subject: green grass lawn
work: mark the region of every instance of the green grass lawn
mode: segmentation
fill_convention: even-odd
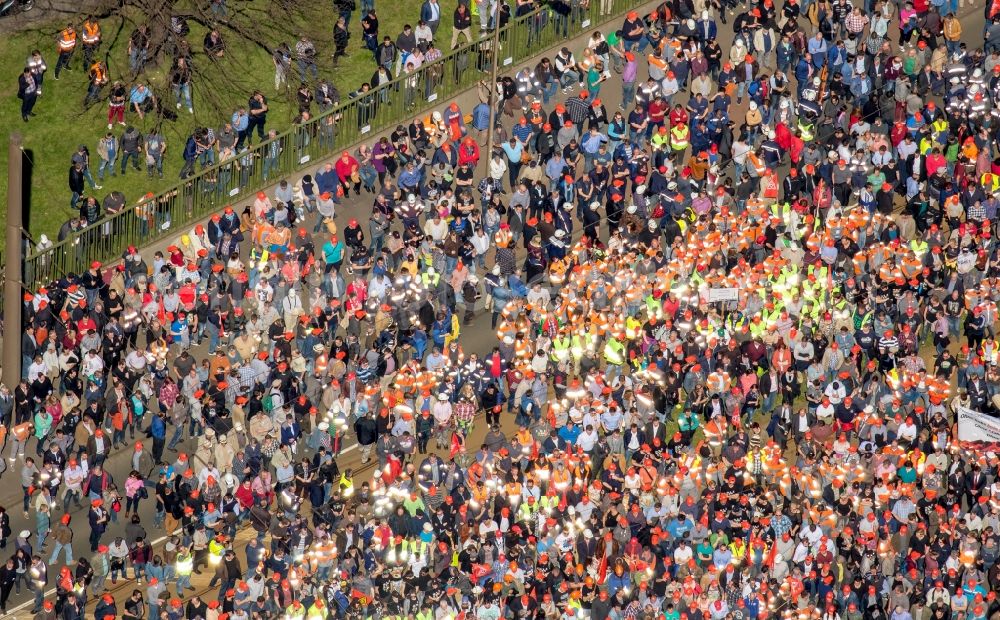
[[[82,108],[89,81],[79,46],[70,72],[63,72],[58,81],[53,79],[56,60],[54,33],[65,25],[58,22],[7,37],[0,49],[0,66],[7,67],[0,83],[0,123],[8,132],[21,131],[25,150],[30,150],[34,165],[28,229],[35,238],[46,232],[54,242],[58,228],[71,216],[68,177],[71,156],[82,143],[90,149],[95,180],[98,166],[97,143],[107,130],[107,101]],[[98,181],[104,188],[92,192],[99,200],[115,189],[123,192],[130,203],[146,192],[160,192],[177,183],[184,143],[195,126],[219,127],[237,106],[245,105],[252,89],[261,89],[269,99],[268,128],[284,130],[298,113],[295,95],[298,83],[294,60],[289,88],[275,92],[273,64],[268,52],[223,30],[228,52],[221,60],[212,60],[201,50],[205,29],[191,20],[189,40],[193,54],[192,63],[208,76],[193,81],[194,116],[185,109],[177,110],[177,121],[162,121],[161,131],[169,143],[163,179],[148,179],[144,170]],[[359,11],[353,12],[348,56],[334,66],[332,32],[336,16],[331,0],[304,4],[300,14],[289,16],[283,25],[259,28],[272,47],[284,41],[294,48],[297,33],[306,33],[316,45],[320,77],[325,77],[339,89],[343,99],[361,83],[370,79],[375,67],[371,54],[362,45]],[[40,49],[49,67],[35,111],[37,115],[25,124],[20,117],[20,101],[16,96],[18,75],[31,49]],[[134,26],[116,15],[102,21],[102,56],[107,55],[111,78],[128,82],[127,43]],[[416,24],[422,0],[405,0],[386,5],[376,0],[381,36],[389,35],[394,41],[404,23]],[[171,59],[166,58],[148,72],[147,79],[166,108],[175,109],[167,75]],[[447,46],[451,38],[450,12],[453,7],[444,7],[438,43]],[[7,194],[7,144],[0,148],[0,195]],[[148,114],[144,121],[126,111],[126,122],[148,132],[157,121]],[[250,0],[241,4],[252,7],[267,0]],[[124,127],[113,129],[120,136]]]

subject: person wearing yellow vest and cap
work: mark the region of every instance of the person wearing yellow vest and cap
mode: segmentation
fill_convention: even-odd
[[[70,70],[70,62],[77,43],[77,34],[71,23],[66,25],[68,26],[60,32],[57,38],[58,57],[54,75],[54,79],[58,80],[62,69]]]
[[[222,534],[218,534],[209,542],[208,549],[209,556],[208,560],[210,566],[216,566],[221,563],[225,549],[226,536]]]
[[[304,619],[306,616],[306,607],[298,600],[294,600],[285,610],[285,617],[291,620],[298,619]]]
[[[670,137],[671,147],[674,152],[682,152],[687,149],[690,139],[690,132],[687,125],[683,123],[679,123],[670,128]]]
[[[990,172],[986,172],[981,177],[980,181],[985,192],[990,193],[996,192],[1000,187],[1000,176],[997,175]]]
[[[325,620],[327,617],[327,613],[325,605],[322,599],[316,598],[313,604],[308,609],[306,613],[306,620]]]
[[[189,548],[185,547],[177,553],[175,564],[175,570],[177,577],[177,589],[178,593],[182,592],[186,587],[189,590],[195,590],[190,581],[194,568],[194,561],[193,556]]]
[[[607,380],[611,381],[616,378],[621,374],[621,367],[625,362],[626,350],[624,345],[621,341],[614,337],[609,335],[603,351],[607,366],[606,372]]]
[[[101,29],[98,20],[92,15],[88,15],[83,24],[81,36],[82,40],[84,57],[83,61],[85,67],[91,65],[101,42]]]

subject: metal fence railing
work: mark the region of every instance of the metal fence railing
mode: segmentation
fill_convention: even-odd
[[[109,262],[118,258],[126,247],[150,244],[255,193],[285,175],[351,147],[368,136],[436,106],[472,86],[490,73],[492,37],[488,36],[453,50],[438,60],[364,94],[350,98],[305,123],[291,127],[273,139],[258,144],[235,157],[202,170],[158,195],[148,195],[45,250],[30,252],[24,262],[24,284],[32,290],[49,281],[85,270],[93,261]],[[514,17],[500,30],[500,49],[496,57],[501,69],[527,59],[545,49],[608,22],[643,4],[643,0],[611,0],[609,13],[608,0],[591,0],[587,7],[577,7],[565,18],[546,6],[524,15]]]

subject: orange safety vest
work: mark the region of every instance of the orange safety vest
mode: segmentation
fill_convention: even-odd
[[[102,63],[100,62],[95,62],[90,69],[90,74],[94,83],[101,86],[107,82],[107,75]]]
[[[76,44],[76,32],[71,28],[66,28],[61,32],[59,42],[58,40],[58,45],[60,53],[72,52]]]
[[[92,45],[97,44],[100,40],[100,25],[96,21],[92,22],[88,21],[83,24],[83,33],[82,38],[85,45]]]
[[[763,183],[762,194],[765,199],[769,199],[776,200],[778,195],[778,186],[777,175],[773,174],[765,174],[763,177]]]

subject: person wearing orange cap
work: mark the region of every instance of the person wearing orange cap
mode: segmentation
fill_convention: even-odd
[[[103,499],[91,499],[91,506],[88,515],[88,520],[90,528],[90,538],[91,552],[97,552],[100,545],[100,540],[107,528],[110,518],[109,514],[104,505]],[[90,485],[85,485],[86,490]]]

